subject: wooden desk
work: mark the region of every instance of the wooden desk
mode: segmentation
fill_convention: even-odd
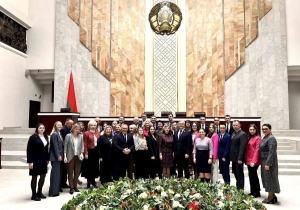
[[[78,117],[80,116],[80,113],[70,113],[52,112],[40,112],[42,113],[38,113],[38,122],[44,124],[46,130],[46,134],[48,135],[51,133],[53,126],[56,121],[61,121],[64,126],[65,121],[67,118],[71,118],[75,123],[78,121]]]

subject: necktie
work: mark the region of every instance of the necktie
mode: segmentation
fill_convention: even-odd
[[[223,136],[223,134],[221,134],[220,137],[220,142],[222,140]]]
[[[128,135],[124,134],[124,138],[126,143],[127,143],[127,136]]]
[[[180,130],[179,134],[179,138],[181,136],[182,132],[182,130]]]

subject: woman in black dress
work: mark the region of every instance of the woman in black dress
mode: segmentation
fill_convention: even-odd
[[[159,157],[159,144],[158,140],[159,136],[158,136],[156,131],[154,127],[152,125],[150,128],[150,132],[148,137],[150,147],[149,148],[151,158],[150,163],[150,176],[151,178],[155,178],[157,176],[160,178],[162,178],[162,172],[161,163]]]
[[[174,142],[172,133],[169,125],[165,125],[163,128],[163,132],[159,137],[159,151],[162,168],[163,172],[163,176],[169,178],[170,176],[170,168],[174,166],[173,153],[173,144]]]
[[[31,185],[32,195],[31,200],[38,201],[42,200],[40,199],[42,198],[46,198],[46,196],[42,194],[42,189],[47,171],[47,166],[49,162],[49,155],[48,151],[49,143],[48,137],[46,134],[44,125],[40,123],[41,124],[38,124],[35,130],[35,133],[29,138],[27,146],[27,162],[29,165],[29,175],[32,176]],[[36,193],[37,177],[37,176],[41,176],[40,177],[38,184],[38,190]]]
[[[100,163],[100,180],[102,184],[109,182],[112,182],[112,170],[113,166],[112,155],[112,144],[113,140],[112,127],[108,125],[104,128],[104,134],[100,136],[97,143],[98,155]]]

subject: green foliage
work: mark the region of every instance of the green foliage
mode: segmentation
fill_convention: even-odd
[[[247,195],[243,190],[239,190],[235,187],[219,183],[215,184],[203,183],[198,180],[169,178],[171,179],[155,179],[143,180],[145,179],[132,180],[125,178],[115,182],[106,184],[104,188],[94,189],[90,189],[83,191],[63,206],[61,210],[115,210],[119,209],[130,210],[160,210],[183,209],[198,210],[202,209],[209,210],[223,209],[228,210],[259,210],[267,210],[261,203],[255,201],[253,197]]]

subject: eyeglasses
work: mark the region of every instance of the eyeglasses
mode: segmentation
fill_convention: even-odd
[[[215,128],[213,127],[208,127],[211,128]]]
[[[270,130],[267,128],[262,128],[263,131]]]
[[[206,119],[200,119],[201,121]]]

